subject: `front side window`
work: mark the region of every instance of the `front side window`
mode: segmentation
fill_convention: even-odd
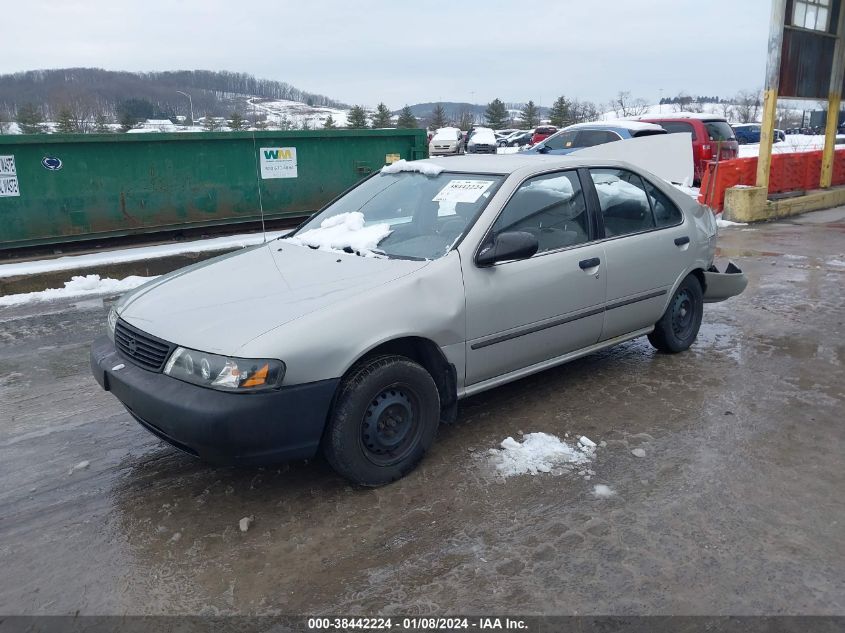
[[[285,239],[316,249],[342,251],[367,256],[413,259],[436,259],[446,254],[471,225],[502,182],[503,176],[497,175],[442,172],[436,175],[426,175],[416,172],[405,171],[397,173],[380,173],[368,179],[342,196]]]
[[[577,173],[573,171],[565,171],[531,178],[521,185],[511,198],[494,224],[493,231],[494,236],[506,231],[524,231],[536,236],[539,243],[538,253],[564,248],[589,241],[588,219],[585,199]]]
[[[608,168],[590,169],[591,176],[598,196],[607,238],[646,231],[655,228],[655,223],[645,186],[638,174],[625,170]]]
[[[818,31],[827,32],[829,28],[830,4],[830,0],[794,0],[793,6],[792,25],[798,27]]]

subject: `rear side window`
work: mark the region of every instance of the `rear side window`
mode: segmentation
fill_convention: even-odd
[[[706,121],[704,124],[711,141],[724,141],[735,140],[734,133],[729,124],[723,121]]]
[[[646,191],[651,204],[657,228],[680,224],[682,220],[682,216],[681,212],[678,208],[667,196],[648,181],[644,181]]]
[[[577,173],[573,170],[540,176],[527,180],[514,194],[492,227],[494,236],[506,231],[526,231],[536,236],[539,243],[538,253],[559,249],[589,241],[588,222],[585,199]]]
[[[645,186],[639,175],[626,170],[603,168],[599,169],[591,169],[590,173],[598,196],[607,238],[641,232],[655,228],[655,223]]]
[[[696,140],[696,135],[694,126],[690,123],[679,121],[663,121],[658,124],[665,129],[669,133],[692,133],[692,140]]]
[[[611,131],[603,130],[583,130],[578,133],[576,144],[577,147],[590,147],[621,140],[621,137],[617,134]]]

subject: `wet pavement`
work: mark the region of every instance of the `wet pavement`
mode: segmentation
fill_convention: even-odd
[[[348,486],[320,460],[265,469],[214,469],[168,447],[140,428],[90,376],[87,345],[101,332],[109,302],[100,299],[0,309],[0,614],[292,614],[311,613],[406,614],[481,613],[630,614],[845,614],[845,440],[845,326],[845,211],[838,209],[778,223],[722,230],[719,248],[749,274],[749,289],[740,298],[707,307],[699,340],[687,354],[657,355],[643,338],[464,401],[456,425],[442,428],[434,449],[416,472],[391,486],[369,491]],[[606,442],[597,449],[591,480],[574,473],[496,478],[485,452],[509,436],[539,431]],[[607,484],[616,494],[604,499],[593,495],[594,484]],[[246,534],[237,525],[246,515],[255,519]]]

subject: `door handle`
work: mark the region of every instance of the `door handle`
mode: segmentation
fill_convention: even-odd
[[[579,261],[579,267],[583,270],[587,270],[587,269],[596,267],[600,265],[600,258],[594,257],[595,258],[586,259]]]
[[[674,242],[676,246],[682,246],[687,244],[690,242],[690,238],[688,236],[684,236],[682,237],[676,238],[675,237]]]

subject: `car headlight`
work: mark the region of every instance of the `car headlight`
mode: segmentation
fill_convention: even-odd
[[[164,374],[196,385],[224,391],[251,392],[277,388],[284,378],[285,366],[281,361],[273,359],[245,359],[222,356],[181,347],[177,347],[165,365]]]
[[[114,335],[117,319],[118,321],[118,315],[116,309],[112,306],[107,317],[107,322],[108,334],[112,341],[114,341]]]

